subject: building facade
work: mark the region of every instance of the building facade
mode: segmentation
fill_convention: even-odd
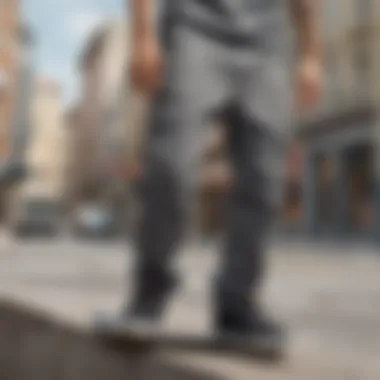
[[[289,198],[294,212],[293,227],[307,236],[321,239],[325,238],[342,239],[349,238],[371,240],[377,236],[379,228],[378,196],[376,194],[378,172],[376,165],[378,126],[377,108],[379,96],[378,82],[379,74],[379,10],[380,3],[375,0],[324,0],[324,9],[325,52],[324,59],[326,77],[323,100],[315,112],[297,121],[298,142],[301,148],[299,153],[302,169],[298,182],[292,188],[292,194]]]
[[[66,170],[68,157],[67,144],[67,132],[64,123],[62,104],[62,93],[60,85],[53,79],[49,78],[38,78],[33,88],[31,107],[31,117],[28,144],[25,154],[25,159],[28,169],[28,174],[27,178],[18,189],[21,196],[44,196],[48,198],[53,198],[57,200],[62,200],[65,195],[66,189]]]
[[[22,58],[20,62],[18,73],[18,77],[16,97],[16,101],[13,114],[13,118],[10,137],[11,142],[10,147],[10,155],[12,161],[17,162],[24,163],[26,151],[28,146],[31,128],[31,108],[33,93],[35,82],[34,51],[34,47],[35,41],[31,31],[26,27],[24,26],[22,30]]]
[[[3,3],[0,8],[0,39],[1,43],[0,48],[0,154],[2,159],[8,155],[9,151],[9,136],[15,107],[19,66],[21,53],[20,50],[21,19],[20,6],[18,1],[13,0]]]
[[[0,11],[0,110],[0,154],[2,160],[7,159],[13,152],[14,144],[20,141],[18,128],[21,124],[25,124],[25,120],[28,104],[26,100],[30,95],[32,72],[32,57],[31,52],[32,42],[31,33],[23,23],[19,0],[10,0],[1,4]]]
[[[125,194],[123,187],[125,180],[123,173],[125,164],[125,160],[127,145],[128,127],[126,124],[127,116],[130,110],[127,106],[126,91],[128,90],[126,86],[128,45],[127,32],[126,24],[124,20],[115,20],[108,23],[106,35],[103,41],[102,60],[100,87],[101,132],[99,134],[99,150],[101,161],[101,168],[103,175],[104,183],[106,183],[104,197],[112,203],[115,199],[123,199]]]
[[[11,0],[1,3],[0,12],[0,166],[6,177],[13,169],[17,171],[17,167],[23,163],[28,136],[30,91],[32,86],[33,70],[32,40],[30,31],[26,27],[22,19],[22,13],[19,0]],[[4,216],[10,190],[8,181],[4,181],[0,189],[0,217]]]
[[[125,20],[112,20],[105,22],[95,31],[87,42],[81,58],[82,92],[75,131],[72,135],[76,172],[73,190],[73,206],[88,202],[95,202],[112,212],[113,217],[118,220],[123,217],[127,205],[126,176],[125,170],[128,145],[128,115],[130,108],[128,100],[129,88],[127,81],[127,68],[128,40]]]
[[[80,124],[81,108],[80,104],[75,104],[70,107],[65,113],[64,118],[64,122],[67,132],[67,154],[68,158],[67,163],[67,168],[66,175],[68,208],[72,209],[75,205],[76,194],[78,190],[78,171],[77,166],[79,146],[78,131]]]
[[[323,0],[323,14],[325,83],[322,101],[313,113],[299,116],[295,122],[296,139],[289,153],[288,176],[281,227],[286,232],[319,239],[346,239],[350,237],[370,240],[380,236],[380,127],[378,113],[380,102],[380,2],[376,0]],[[81,63],[83,83],[82,105],[78,122],[78,151],[81,155],[77,168],[82,183],[97,178],[99,183],[113,183],[118,189],[117,173],[125,157],[126,161],[135,159],[143,148],[141,144],[144,140],[144,117],[146,104],[136,96],[128,82],[128,45],[127,30],[122,22],[107,23],[94,34],[87,44]],[[210,230],[220,218],[220,209],[229,175],[229,171],[223,144],[222,127],[211,131],[209,143],[205,148],[205,165],[202,180],[202,223],[205,230]],[[108,189],[112,195],[114,188],[101,186]]]
[[[101,94],[100,90],[102,61],[103,40],[106,35],[106,29],[103,25],[91,35],[84,48],[79,63],[81,82],[81,98],[79,107],[77,111],[75,134],[73,145],[73,153],[75,164],[75,171],[73,175],[75,183],[75,194],[76,202],[80,202],[85,199],[96,197],[99,190],[99,182],[101,174],[100,167],[99,137],[101,133]]]

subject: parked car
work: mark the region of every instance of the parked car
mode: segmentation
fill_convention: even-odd
[[[4,187],[12,186],[13,185],[19,183],[27,178],[27,171],[26,166],[21,163],[15,162],[10,162],[3,165],[0,168],[0,184]]]
[[[11,218],[10,225],[11,230],[17,237],[34,236],[55,236],[59,233],[63,218],[59,201],[51,198],[29,198],[29,197],[21,200],[17,206],[17,210],[15,210]]]
[[[111,209],[103,205],[96,203],[89,203],[77,206],[73,212],[72,223],[73,231],[77,236],[84,237],[106,238],[115,236],[117,232],[117,221]]]

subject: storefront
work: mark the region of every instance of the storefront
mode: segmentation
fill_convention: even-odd
[[[304,149],[302,179],[297,191],[293,191],[293,201],[298,209],[297,220],[298,231],[304,235],[320,239],[360,239],[369,240],[375,237],[377,228],[376,199],[374,158],[375,144],[373,138],[373,128],[375,124],[374,113],[368,110],[356,114],[344,115],[339,118],[334,118],[309,129],[302,136]]]
[[[336,235],[367,236],[371,234],[374,226],[374,190],[372,184],[373,173],[372,162],[372,147],[369,141],[353,141],[348,146],[343,146],[338,150],[331,152],[323,150],[314,152],[311,169],[314,175],[314,191],[309,200],[313,202],[314,208],[313,222],[314,232],[320,235]]]
[[[374,166],[375,141],[374,127],[376,123],[375,113],[372,109],[351,111],[341,115],[335,115],[300,128],[300,132],[289,152],[287,176],[279,233],[292,238],[311,239],[345,240],[349,239],[369,241],[380,235],[380,191],[376,189],[376,174]],[[201,229],[206,236],[220,230],[222,206],[225,193],[225,178],[228,178],[223,155],[206,159],[205,174],[206,182],[202,182],[201,209]]]

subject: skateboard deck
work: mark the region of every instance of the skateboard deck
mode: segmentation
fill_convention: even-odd
[[[280,342],[273,342],[263,339],[255,339],[221,335],[210,333],[200,333],[196,334],[192,333],[178,333],[170,332],[142,323],[138,325],[135,323],[131,324],[111,318],[107,316],[98,315],[95,319],[93,327],[95,336],[122,349],[132,352],[147,354],[162,349],[170,349],[203,352],[211,352],[229,354],[252,358],[256,358],[274,361],[283,359],[283,344]]]

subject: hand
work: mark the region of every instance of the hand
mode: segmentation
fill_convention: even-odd
[[[133,48],[132,49],[131,76],[132,84],[137,91],[148,97],[152,96],[161,84],[162,74],[162,57],[160,47],[158,42],[154,36],[142,36],[135,39]]]
[[[296,75],[296,97],[295,101],[296,109],[300,111],[308,111],[316,106],[320,98],[322,90],[322,60],[314,57],[304,57],[299,60]]]

